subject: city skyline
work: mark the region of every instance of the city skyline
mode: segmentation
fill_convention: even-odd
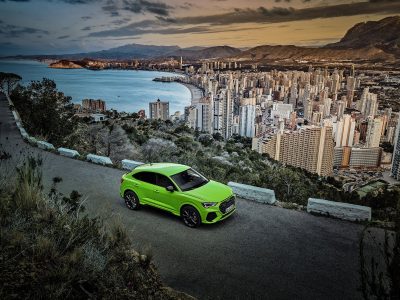
[[[164,45],[177,45],[181,47],[227,45],[238,47],[249,47],[266,44],[293,44],[303,46],[318,46],[339,40],[349,28],[357,23],[381,19],[388,16],[400,14],[400,2],[396,1],[320,1],[286,0],[260,1],[262,0],[238,1],[209,0],[197,3],[182,0],[160,1],[136,0],[105,0],[13,1],[1,0],[0,25],[1,46],[0,55],[73,53],[106,49],[130,43]]]

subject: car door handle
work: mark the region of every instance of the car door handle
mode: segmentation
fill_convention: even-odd
[[[154,192],[159,193],[159,190],[154,190]]]

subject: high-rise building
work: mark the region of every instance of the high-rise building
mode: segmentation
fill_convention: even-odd
[[[369,119],[368,117],[368,124],[366,136],[366,142],[365,147],[368,148],[374,148],[379,147],[382,131],[382,120],[379,118],[374,118],[370,117]]]
[[[223,118],[222,127],[223,135],[227,140],[232,134],[233,117],[234,103],[233,98],[230,90],[226,90],[226,91],[223,104]]]
[[[82,107],[90,112],[104,112],[106,109],[106,102],[100,99],[96,100],[92,99],[85,99],[83,100],[82,101]]]
[[[201,102],[194,105],[189,108],[188,123],[189,127],[196,129],[203,132],[211,132],[211,119],[212,121],[211,114],[210,104],[211,103]]]
[[[336,129],[334,134],[335,138],[335,147],[351,146],[353,145],[355,128],[356,123],[354,119],[349,114],[345,114],[342,119],[336,123]]]
[[[337,112],[337,117],[339,121],[342,117],[343,117],[346,106],[346,101],[340,100],[336,102]]]
[[[150,119],[155,119],[168,120],[169,116],[169,102],[162,102],[159,98],[157,101],[149,103],[149,115]]]
[[[239,135],[249,137],[254,137],[255,131],[255,115],[256,111],[255,98],[245,98],[240,101],[239,115],[240,118],[239,123]]]
[[[288,131],[281,133],[277,133],[262,140],[256,138],[253,144],[253,148],[261,153],[266,153],[272,158],[285,164],[297,167],[302,168],[312,173],[316,173],[322,176],[330,176],[333,171],[333,152],[334,146],[332,125],[326,123],[323,127],[317,126],[305,126],[296,131]]]
[[[368,87],[363,90],[361,97],[361,98],[358,102],[357,108],[363,115],[367,117],[370,116],[374,116],[377,114],[378,104],[377,95],[369,92],[369,88]]]
[[[397,127],[395,134],[394,148],[393,155],[391,171],[391,176],[397,180],[400,180],[400,122],[398,122]]]

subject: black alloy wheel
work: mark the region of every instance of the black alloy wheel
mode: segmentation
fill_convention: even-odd
[[[125,203],[128,208],[132,210],[136,210],[138,209],[140,205],[138,197],[133,191],[126,191],[124,197]]]
[[[181,215],[182,219],[186,226],[193,228],[198,227],[201,223],[201,219],[200,215],[196,209],[194,207],[190,206],[184,206],[186,207],[182,208]]]

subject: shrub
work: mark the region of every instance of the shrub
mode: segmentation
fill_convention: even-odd
[[[40,167],[41,162],[30,157],[18,170],[17,182],[10,182],[10,187],[0,191],[0,222],[3,230],[0,236],[1,262],[0,280],[2,284],[0,291],[0,299],[10,298],[61,299],[71,298],[76,299],[98,298],[129,299],[178,299],[178,295],[183,299],[191,297],[167,289],[163,286],[152,262],[151,250],[145,250],[141,255],[133,249],[126,229],[119,222],[108,228],[101,219],[91,217],[82,214],[81,195],[74,190],[67,198],[55,190],[60,178],[53,179],[53,190],[47,197],[43,192]]]

